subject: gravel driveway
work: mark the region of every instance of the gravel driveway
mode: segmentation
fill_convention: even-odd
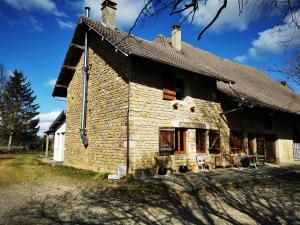
[[[204,192],[196,192],[188,193],[172,191],[166,187],[151,186],[135,182],[114,182],[104,181],[98,182],[46,174],[32,177],[28,180],[19,182],[6,183],[0,182],[0,224],[130,224],[300,224],[300,177],[297,173],[271,179],[265,179],[258,183],[246,185],[238,189],[214,189]],[[25,168],[21,166],[15,169],[14,173]],[[41,170],[39,165],[35,165],[38,172]]]

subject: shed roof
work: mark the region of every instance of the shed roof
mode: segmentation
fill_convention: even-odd
[[[45,132],[43,133],[51,134],[55,133],[56,130],[64,123],[66,118],[65,111],[62,111],[52,123],[49,127],[49,129]]]

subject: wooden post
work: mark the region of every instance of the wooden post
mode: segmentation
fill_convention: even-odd
[[[12,149],[11,148],[12,136],[13,132],[11,132],[9,137],[8,146],[8,150]]]
[[[49,144],[49,136],[50,135],[46,134],[46,147],[45,154],[45,158],[48,158],[48,154]]]

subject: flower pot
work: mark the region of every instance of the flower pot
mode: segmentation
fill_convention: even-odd
[[[159,167],[158,170],[158,175],[166,175],[167,171],[167,168],[165,168]]]
[[[245,167],[249,167],[250,163],[249,158],[247,157],[242,157],[240,160],[242,166]]]
[[[184,173],[186,173],[188,170],[187,166],[185,166],[181,165],[180,167],[179,165],[179,172]]]

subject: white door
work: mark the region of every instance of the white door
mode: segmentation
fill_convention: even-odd
[[[61,133],[61,152],[60,150],[61,157],[61,161],[64,161],[64,155],[65,141],[65,133]]]

